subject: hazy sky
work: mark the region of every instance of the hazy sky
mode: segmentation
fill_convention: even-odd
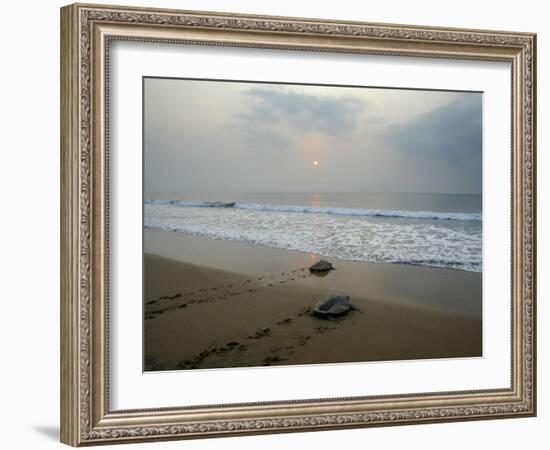
[[[467,93],[382,89],[159,79],[146,79],[144,93],[144,155],[145,195],[149,197],[210,192],[399,192],[480,193],[482,170],[482,94]]]

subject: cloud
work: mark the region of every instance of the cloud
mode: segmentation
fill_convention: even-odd
[[[309,95],[287,89],[262,88],[251,88],[244,93],[250,102],[250,112],[238,114],[238,118],[257,128],[263,129],[283,126],[285,128],[302,133],[313,132],[319,132],[334,136],[341,136],[350,132],[356,127],[365,102],[359,99],[351,97],[336,97]]]
[[[481,94],[463,94],[455,100],[447,104],[441,106],[410,121],[400,125],[393,125],[387,130],[388,141],[395,150],[403,154],[418,157],[427,157],[445,161],[454,164],[458,164],[472,160],[479,160],[481,167],[482,133],[482,109]]]
[[[145,188],[147,195],[175,195],[194,192],[239,192],[312,191],[335,192],[350,191],[393,192],[481,192],[481,94],[434,91],[409,91],[386,89],[344,88],[313,86],[153,79],[147,82],[145,91],[144,150]],[[314,168],[312,161],[320,161]]]

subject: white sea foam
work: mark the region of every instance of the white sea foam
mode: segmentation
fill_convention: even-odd
[[[480,220],[468,219],[440,219],[410,211],[398,211],[409,215],[396,215],[386,211],[382,214],[348,214],[341,211],[375,211],[343,208],[321,208],[291,207],[284,205],[262,205],[250,203],[222,207],[202,202],[162,201],[148,201],[145,205],[145,227],[221,239],[245,242],[278,248],[309,252],[342,259],[375,262],[412,264],[436,267],[443,267],[480,272],[482,267],[482,228]],[[432,213],[437,214],[460,214],[464,213]]]
[[[247,210],[287,212],[357,216],[376,217],[411,218],[439,220],[481,221],[481,214],[477,213],[451,212],[418,211],[406,210],[389,210],[328,207],[320,207],[297,205],[282,205],[236,202],[201,202],[182,200],[147,200],[145,204],[170,205],[186,207],[209,208],[231,208]]]

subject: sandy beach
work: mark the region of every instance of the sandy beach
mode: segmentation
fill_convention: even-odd
[[[163,231],[145,229],[144,234],[144,371],[226,368],[271,365],[310,364],[461,357],[478,357],[482,355],[482,328],[481,273],[407,265],[347,261],[330,258],[336,269],[323,276],[313,275],[307,268],[321,257],[317,255],[229,241],[217,240]],[[309,310],[316,301],[336,292],[346,292],[357,309],[335,320],[328,320],[313,316]]]

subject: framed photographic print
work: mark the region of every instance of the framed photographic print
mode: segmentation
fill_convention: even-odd
[[[73,446],[111,443],[528,416],[536,415],[535,288],[535,71],[536,35],[528,33],[457,29],[75,4],[61,9],[62,313],[61,440]]]

